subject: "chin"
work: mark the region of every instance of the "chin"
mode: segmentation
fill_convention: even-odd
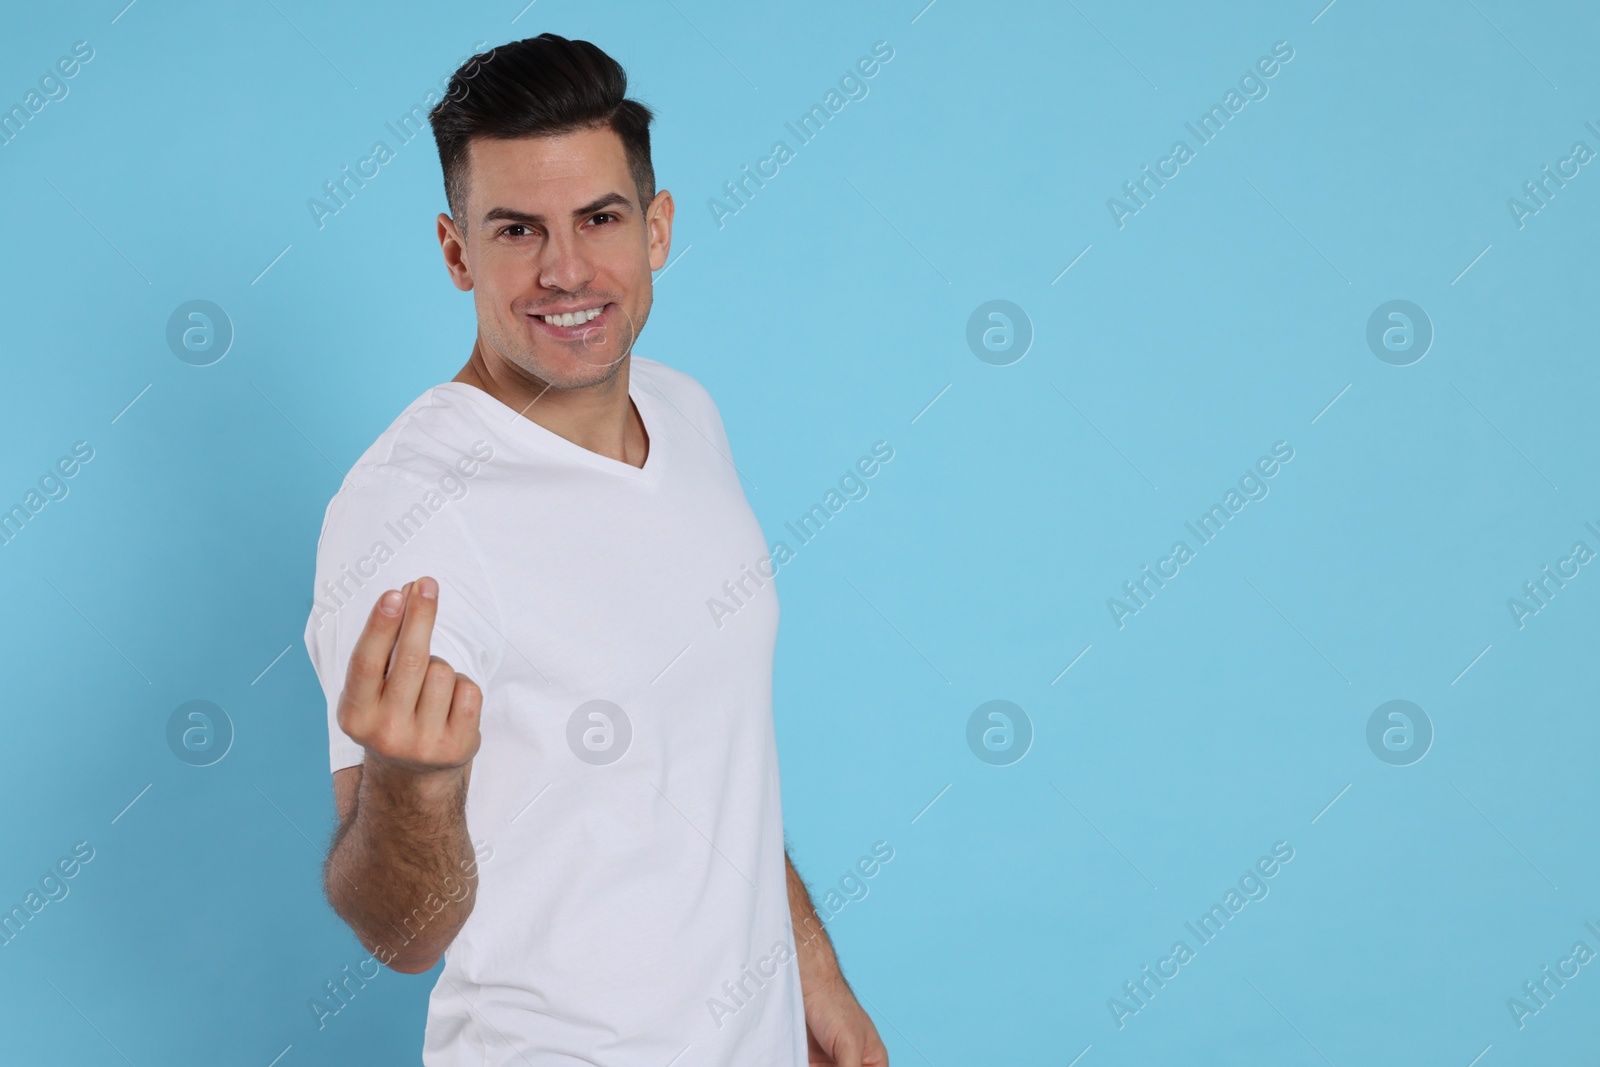
[[[573,356],[552,360],[535,356],[521,364],[524,370],[557,389],[574,389],[594,386],[608,381],[616,377],[620,370],[621,361],[606,363],[598,362],[608,358],[605,354],[593,354],[585,353],[583,357]]]

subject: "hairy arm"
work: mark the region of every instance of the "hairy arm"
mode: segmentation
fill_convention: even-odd
[[[379,599],[353,653],[338,713],[340,728],[365,747],[364,763],[334,773],[334,792],[340,825],[324,868],[324,889],[331,906],[381,963],[405,974],[430,970],[463,926],[476,903],[477,869],[464,812],[471,761],[480,743],[478,720],[482,697],[476,685],[427,652],[437,605],[438,583],[425,577]]]
[[[871,1020],[860,1006],[844,977],[830,939],[818,917],[806,886],[786,853],[786,878],[807,1027],[810,1062],[814,1065],[836,1065],[840,1067],[888,1067],[888,1053]]]
[[[374,764],[370,774],[360,765],[336,771],[334,784],[341,825],[324,868],[324,888],[330,904],[379,962],[406,974],[430,970],[463,926],[475,905],[476,863],[465,822],[466,773],[455,782],[443,781],[423,785],[391,775],[382,764]]]

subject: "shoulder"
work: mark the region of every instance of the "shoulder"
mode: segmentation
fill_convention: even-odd
[[[630,358],[630,374],[647,390],[663,398],[687,416],[707,426],[720,426],[721,418],[717,406],[708,390],[697,379],[685,372],[658,361],[634,354]]]
[[[474,387],[450,381],[430,388],[406,406],[359,457],[342,482],[337,496],[448,488],[460,477],[472,477],[480,465],[493,459],[496,434],[481,409],[465,391]]]
[[[380,518],[391,518],[397,511],[411,511],[419,502],[434,512],[443,500],[461,498],[468,484],[497,453],[498,439],[482,408],[461,390],[472,388],[458,383],[447,383],[427,390],[405,407],[353,464],[324,510],[323,537],[346,528],[361,529]]]

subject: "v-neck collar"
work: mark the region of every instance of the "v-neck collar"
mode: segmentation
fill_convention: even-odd
[[[654,396],[641,386],[636,367],[629,366],[629,396],[640,418],[648,442],[645,463],[640,467],[606,456],[575,443],[534,421],[477,386],[452,380],[434,387],[453,397],[463,397],[476,406],[496,425],[503,426],[504,432],[526,442],[542,451],[560,455],[592,468],[652,486],[658,482],[666,448],[666,437]]]

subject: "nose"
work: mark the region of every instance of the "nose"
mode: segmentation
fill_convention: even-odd
[[[568,292],[577,292],[592,280],[596,272],[578,237],[567,233],[554,233],[544,243],[538,254],[536,265],[541,286]]]

